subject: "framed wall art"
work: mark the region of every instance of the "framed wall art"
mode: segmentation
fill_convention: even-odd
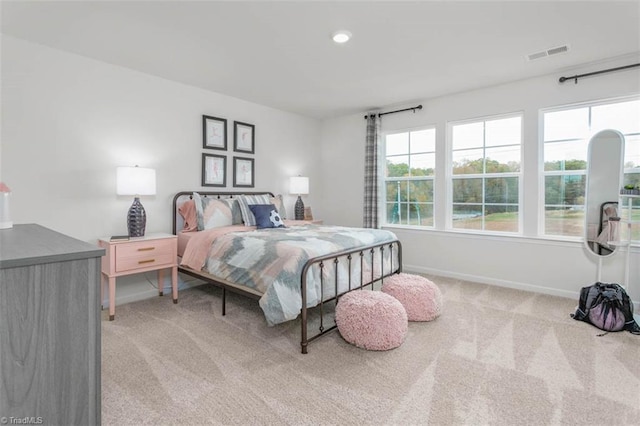
[[[202,186],[221,187],[226,187],[226,156],[202,153]]]
[[[254,158],[233,157],[233,187],[254,187]]]
[[[249,153],[253,154],[255,151],[255,126],[251,124],[235,121],[234,122],[234,151],[239,152]]]
[[[203,115],[203,148],[209,149],[226,150],[227,148],[227,119]]]

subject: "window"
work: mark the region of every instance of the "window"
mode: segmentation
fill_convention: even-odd
[[[464,229],[484,231],[517,233],[520,229],[520,194],[522,115],[455,124],[450,124],[451,152],[452,163],[451,168],[452,184],[451,227],[455,229]]]
[[[385,224],[394,224],[433,227],[434,205],[435,151],[435,128],[387,134],[384,139],[385,151],[384,193],[385,213]]]
[[[543,113],[544,199],[544,235],[582,237],[584,233],[584,216],[586,173],[588,145],[590,136],[603,129],[614,129],[620,131],[625,137],[625,184],[640,184],[640,99],[609,102],[550,110]]]

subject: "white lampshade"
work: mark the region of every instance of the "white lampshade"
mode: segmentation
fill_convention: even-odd
[[[299,176],[295,177],[290,177],[290,194],[304,195],[309,193],[309,177],[304,177]]]
[[[117,167],[117,186],[116,191],[117,195],[156,195],[156,174],[155,169],[136,167]]]

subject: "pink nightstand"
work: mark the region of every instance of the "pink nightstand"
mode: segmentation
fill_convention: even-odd
[[[115,320],[115,298],[116,278],[122,276],[157,270],[159,295],[163,296],[164,273],[166,269],[171,269],[172,277],[172,295],[174,304],[178,302],[177,277],[177,236],[169,234],[150,234],[143,237],[127,240],[111,241],[109,237],[102,238],[98,241],[98,245],[106,250],[106,254],[102,259],[102,286],[101,301],[104,294],[105,281],[108,282],[109,302],[109,320]]]

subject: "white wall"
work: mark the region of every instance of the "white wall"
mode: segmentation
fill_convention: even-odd
[[[115,169],[121,165],[137,165],[155,168],[157,173],[157,196],[141,198],[147,214],[147,232],[171,232],[171,200],[176,191],[201,189],[201,153],[206,152],[219,154],[223,151],[202,150],[202,114],[228,119],[227,189],[232,191],[233,120],[242,121],[256,125],[256,189],[286,194],[287,209],[292,215],[295,198],[288,195],[288,177],[299,174],[311,176],[311,194],[304,200],[311,205],[318,199],[321,171],[318,161],[320,125],[318,121],[78,56],[2,35],[2,114],[0,179],[12,188],[11,215],[14,223],[37,223],[85,241],[96,242],[99,237],[126,233],[126,215],[133,197],[118,197],[115,193]]]
[[[284,112],[11,38],[2,35],[2,121],[0,153],[0,179],[12,187],[12,217],[15,223],[37,223],[92,243],[99,237],[126,232],[125,216],[132,200],[115,195],[115,166],[137,164],[157,169],[158,195],[142,200],[148,215],[147,232],[171,232],[171,198],[177,191],[200,189],[202,144],[201,115],[206,114],[229,119],[229,157],[232,157],[232,120],[256,124],[256,189],[287,193],[288,176],[303,174],[311,177],[311,193],[304,201],[327,223],[361,226],[365,121],[362,113],[323,122]],[[539,169],[538,114],[540,108],[640,93],[640,73],[635,69],[558,85],[556,74],[425,101],[422,112],[384,116],[383,130],[403,129],[433,124],[437,127],[439,156],[443,157],[446,122],[514,111],[524,111],[524,237],[480,237],[464,233],[394,229],[404,244],[405,268],[573,297],[581,287],[595,280],[595,261],[586,254],[580,243],[560,242],[537,238]],[[620,257],[605,261],[604,280],[621,281]],[[567,75],[638,62],[636,57],[621,61],[595,65],[562,73]],[[640,263],[634,253],[631,294],[640,299]],[[437,206],[436,221],[444,223],[444,205]],[[118,280],[119,295],[123,285],[139,282],[133,280]],[[445,182],[438,179],[436,190],[443,194]],[[292,212],[294,197],[287,197],[287,208]],[[227,177],[229,189],[232,181],[230,166]],[[119,302],[137,297],[118,297]]]
[[[384,108],[385,111],[410,107],[422,102],[423,109],[415,113],[408,112],[383,116],[382,131],[406,129],[430,125],[436,125],[438,167],[436,171],[436,218],[438,230],[430,231],[401,228],[388,228],[395,231],[404,245],[404,263],[406,269],[571,297],[575,297],[581,287],[593,283],[596,277],[596,262],[578,242],[562,242],[538,238],[539,184],[539,109],[544,108],[640,93],[640,71],[636,69],[582,79],[576,85],[572,82],[558,83],[559,75],[572,75],[639,62],[639,57],[636,55],[570,70],[562,74],[550,75],[453,95]],[[446,122],[506,113],[522,111],[524,115],[523,210],[524,237],[496,237],[444,231],[445,205],[440,194],[446,194],[446,181],[437,177],[444,175]],[[365,126],[364,113],[324,121],[322,127],[322,159],[341,173],[327,173],[324,180],[323,197],[332,208],[323,213],[326,222],[358,226],[362,224]],[[623,278],[621,256],[604,260],[603,280],[621,282]],[[632,284],[630,290],[635,301],[640,299],[640,264],[637,253],[632,253]],[[473,78],[472,69],[469,78]]]

